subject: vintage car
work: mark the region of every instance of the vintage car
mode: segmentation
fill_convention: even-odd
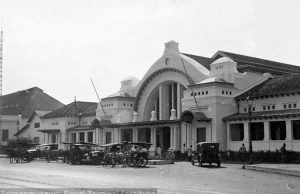
[[[56,143],[53,143],[49,144],[43,144],[39,145],[39,149],[41,150],[41,157],[46,159],[49,163],[51,161],[55,161],[57,162],[60,156],[60,150],[58,150],[58,144]]]
[[[81,164],[86,162],[90,162],[91,160],[89,156],[92,151],[92,147],[99,146],[96,144],[85,142],[79,142],[77,143],[69,143],[70,150],[69,151],[65,151],[65,153],[67,153],[66,157],[66,161],[67,163],[76,164]]]
[[[102,160],[102,164],[107,166],[108,165],[112,165],[112,167],[113,167],[118,164],[123,166],[124,168],[126,165],[126,161],[127,155],[124,149],[124,144],[120,143],[109,143],[111,144],[107,144],[101,145],[105,153],[103,158]]]
[[[128,166],[145,167],[148,163],[148,151],[151,145],[152,145],[151,143],[141,142],[124,142],[124,147],[127,147],[128,153],[129,151],[129,156],[126,161]]]
[[[221,163],[219,152],[219,143],[209,142],[202,142],[197,144],[197,150],[196,152],[192,154],[191,164],[194,165],[197,161],[201,167],[203,163],[208,163],[210,166],[212,163],[216,163],[219,168]]]

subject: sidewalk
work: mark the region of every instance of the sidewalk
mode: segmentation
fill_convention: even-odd
[[[245,169],[252,170],[260,171],[265,172],[275,173],[289,175],[296,176],[300,177],[300,164],[255,164],[253,165],[245,165]]]

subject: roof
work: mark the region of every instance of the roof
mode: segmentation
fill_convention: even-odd
[[[75,131],[90,130],[95,130],[95,128],[90,125],[77,125],[79,126],[72,127],[67,129],[67,131]]]
[[[212,120],[211,118],[207,118],[205,114],[202,112],[186,110],[185,111],[181,113],[180,120],[181,122],[190,123],[191,123],[194,118],[195,120],[200,122],[204,121],[208,122]]]
[[[239,54],[229,52],[225,51],[218,51],[210,58],[183,53],[182,54],[187,56],[193,59],[204,66],[208,69],[210,70],[210,64],[221,58],[226,57],[236,62],[237,62],[237,68],[240,73],[246,72],[267,73],[271,73],[273,75],[285,75],[295,73],[300,73],[300,66],[297,66],[289,64],[278,62],[268,60]]]
[[[134,97],[130,96],[128,93],[119,91],[118,92],[111,95],[107,97],[101,99],[115,98],[133,98],[134,100]]]
[[[191,58],[199,63],[209,70],[210,70],[210,65],[213,60],[210,58],[205,57],[201,56],[198,56],[190,54],[184,53],[180,53],[186,56]]]
[[[80,116],[83,117],[90,116],[94,116],[96,115],[97,103],[93,102],[89,102],[75,101],[58,109],[51,112],[41,117],[45,119],[50,118],[69,117],[76,117]]]
[[[41,89],[37,87],[33,87],[25,90],[20,91],[5,95],[2,96],[2,114],[5,115],[21,115],[26,118],[30,117],[35,110],[50,111],[57,109],[63,106],[63,104],[57,100],[45,93]]]
[[[34,117],[36,115],[40,117],[41,117],[46,114],[50,112],[51,111],[34,111],[33,113],[28,120],[25,126],[23,127],[13,135],[16,136],[17,136],[22,133],[31,126],[30,125],[30,124]]]
[[[251,117],[253,119],[265,119],[276,118],[280,118],[293,117],[300,116],[300,109],[287,109],[283,110],[278,110],[268,111],[252,112]],[[223,118],[224,121],[244,120],[248,120],[249,118],[249,113],[240,113],[236,114]]]
[[[298,93],[300,92],[300,74],[292,74],[294,75],[289,75],[278,77],[271,78],[260,84],[247,91],[240,95],[235,98],[237,99],[241,99],[246,98],[249,94],[250,91],[252,97],[259,97],[275,95]]]
[[[248,71],[252,72],[265,73],[270,73],[273,75],[284,75],[293,73],[297,72],[300,73],[300,67],[298,66],[293,65],[279,62],[272,61],[264,59],[253,57],[248,56],[224,51],[219,51],[211,58],[217,59],[223,57],[227,57],[232,59],[233,61],[237,62],[237,68],[239,72],[243,72]]]

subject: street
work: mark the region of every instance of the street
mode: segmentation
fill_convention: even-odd
[[[42,160],[29,163],[17,163],[10,164],[8,159],[0,158],[0,188],[157,188],[159,193],[287,193],[296,193],[300,191],[300,178],[298,177],[267,173],[241,169],[241,164],[221,164],[221,168],[213,167],[203,167],[193,166],[189,163],[185,162],[178,162],[173,165],[150,165],[145,168],[122,168],[120,165],[114,168],[108,167],[88,165],[71,165],[60,162],[52,162],[48,163]],[[287,184],[292,184],[297,187],[294,191],[288,188]]]

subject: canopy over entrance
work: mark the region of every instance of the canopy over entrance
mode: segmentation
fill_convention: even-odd
[[[203,112],[195,111],[185,110],[187,111],[182,112],[180,117],[180,121],[183,122],[187,123],[191,123],[194,119],[199,122],[209,122],[213,119],[209,118],[207,118],[205,114]]]

